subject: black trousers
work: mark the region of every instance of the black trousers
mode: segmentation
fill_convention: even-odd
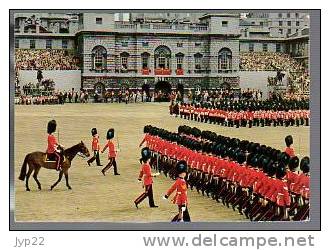
[[[148,185],[146,185],[145,188],[145,192],[144,192],[134,201],[136,205],[137,205],[143,201],[147,196],[149,201],[149,206],[151,207],[155,206],[154,202],[153,193],[152,184]]]
[[[178,208],[179,212],[174,218],[173,216],[172,222],[180,222],[181,220],[181,219],[185,222],[191,222],[190,216],[188,210],[187,206],[185,210],[185,211],[182,212],[182,207],[183,207],[182,205],[178,205]]]
[[[94,162],[95,159],[98,167],[99,166],[101,165],[100,161],[99,152],[98,150],[94,150],[94,154],[93,157],[91,157],[88,161],[88,163],[90,163]]]
[[[104,173],[113,166],[114,168],[114,173],[115,175],[118,174],[116,161],[114,157],[113,157],[109,159],[109,163],[102,169],[102,173],[103,171]]]

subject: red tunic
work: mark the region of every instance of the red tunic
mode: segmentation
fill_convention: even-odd
[[[102,151],[104,152],[106,148],[109,148],[108,157],[111,158],[117,157],[116,156],[115,147],[112,141],[110,140],[109,139],[107,143],[104,147]]]
[[[50,154],[55,152],[57,148],[57,146],[58,144],[55,136],[51,134],[49,134],[48,137],[48,142],[47,153],[49,153]]]
[[[97,152],[100,148],[99,141],[99,137],[96,133],[93,137],[92,142],[92,150],[95,151],[97,150]]]
[[[289,147],[288,146],[285,150],[285,154],[286,152],[290,157],[294,157],[295,156],[294,149]]]
[[[168,190],[166,195],[169,196],[176,190],[176,193],[173,199],[173,203],[177,204],[178,205],[186,205],[188,204],[187,193],[187,188],[186,181],[182,178],[178,177],[175,182],[169,190]]]
[[[142,179],[143,176],[143,181],[145,186],[150,185],[153,183],[152,175],[151,172],[151,168],[149,164],[147,163],[143,163],[145,164],[142,164],[139,176],[139,179]]]

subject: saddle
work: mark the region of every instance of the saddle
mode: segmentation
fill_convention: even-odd
[[[53,156],[48,156],[46,153],[44,161],[46,163],[55,163],[56,161],[55,157]],[[64,156],[63,157],[62,155],[61,160],[62,163],[66,161],[67,158]]]

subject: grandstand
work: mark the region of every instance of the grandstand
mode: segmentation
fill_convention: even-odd
[[[15,67],[17,71],[44,70],[69,71],[78,70],[81,76],[76,78],[76,88],[83,88],[91,92],[97,91],[105,93],[107,89],[136,88],[168,92],[174,89],[186,92],[188,89],[233,88],[258,88],[266,91],[269,78],[275,78],[276,71],[282,70],[285,76],[282,90],[308,93],[310,80],[308,71],[309,21],[307,13],[275,13],[259,15],[252,14],[246,15],[222,13],[207,13],[147,14],[131,13],[127,15],[120,15],[112,13],[49,14],[43,13],[21,13],[15,15]],[[21,73],[20,85],[24,85],[30,82]],[[251,75],[245,72],[257,72]]]

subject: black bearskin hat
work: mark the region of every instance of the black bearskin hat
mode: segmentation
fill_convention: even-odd
[[[292,171],[296,169],[299,165],[299,158],[296,156],[292,157],[289,161],[289,163],[288,166],[289,164],[289,169]]]
[[[176,170],[177,174],[180,174],[184,172],[187,172],[187,165],[186,161],[179,161],[176,166]]]
[[[145,162],[146,161],[151,158],[151,153],[148,147],[144,147],[141,151],[141,160]]]
[[[285,142],[287,147],[290,147],[293,143],[293,137],[290,135],[289,135],[285,137]]]
[[[110,128],[107,132],[106,138],[109,140],[113,138],[114,138],[114,129],[112,128]]]
[[[270,160],[268,164],[267,165],[267,172],[268,176],[272,177],[273,176],[276,174],[277,170],[277,163],[276,163],[271,160]]]
[[[236,159],[237,157],[237,161],[239,164],[243,164],[246,160],[246,157],[244,152],[242,151],[238,151],[237,154]]]
[[[280,162],[277,167],[276,172],[276,178],[280,179],[284,179],[283,178],[286,174],[286,168],[284,163],[282,162]]]
[[[47,129],[47,133],[50,134],[56,131],[56,127],[57,125],[55,120],[52,120],[48,122]]]
[[[148,125],[147,124],[144,128],[143,132],[145,133],[149,133],[150,129],[151,131],[152,126]]]
[[[96,128],[92,128],[91,131],[92,136],[96,135],[97,133],[97,129]]]
[[[307,156],[305,156],[305,157],[301,159],[300,166],[301,171],[303,171],[303,173],[308,173],[310,170],[310,158]]]
[[[281,153],[280,162],[282,162],[285,166],[289,164],[290,158],[290,157],[287,153],[283,152]]]

